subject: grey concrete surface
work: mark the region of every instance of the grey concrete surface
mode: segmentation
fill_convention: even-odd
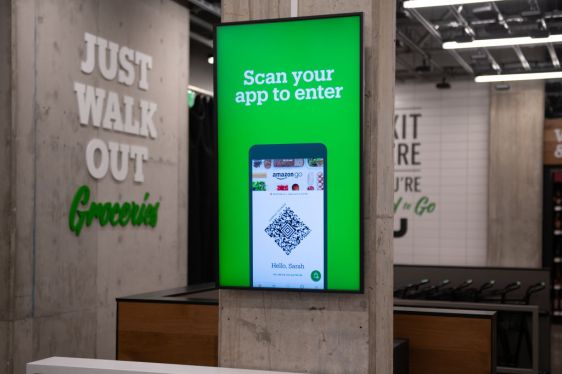
[[[12,199],[13,215],[12,231],[14,252],[12,263],[12,273],[13,293],[12,297],[13,309],[13,318],[17,320],[30,318],[32,314],[33,274],[33,266],[34,188],[35,184],[33,171],[35,162],[34,152],[35,144],[34,128],[35,96],[35,63],[33,59],[35,43],[34,23],[36,18],[34,0],[21,0],[12,2],[12,60],[13,64],[12,75],[12,146],[13,170],[10,177],[13,187]]]
[[[11,1],[1,1],[0,6],[0,121],[2,125],[0,129],[0,169],[10,176],[12,168],[11,144],[11,103]],[[10,319],[11,302],[10,304],[11,286],[10,266],[11,260],[11,241],[10,230],[11,204],[11,178],[0,178],[0,321],[6,321]],[[0,346],[4,337],[0,334]],[[0,356],[2,351],[0,347]]]
[[[0,373],[8,372],[12,369],[11,353],[13,324],[12,319],[13,308],[12,303],[13,288],[12,277],[13,243],[11,234],[12,230],[11,224],[12,220],[12,181],[10,177],[12,170],[12,142],[11,135],[12,131],[11,120],[12,112],[11,87],[11,36],[11,1],[0,1],[0,124],[0,170],[4,176],[0,180]]]
[[[544,82],[540,81],[512,82],[509,91],[497,91],[491,86],[490,123],[490,155],[488,203],[489,207],[488,242],[488,266],[540,267],[542,263],[542,193],[544,105]]]
[[[42,317],[33,318],[33,337],[32,354],[37,357],[63,356],[74,357],[96,357],[96,334],[98,321],[97,320],[95,311],[77,311]]]
[[[26,319],[20,319],[13,321],[13,340],[11,358],[12,371],[8,371],[7,374],[16,373],[25,373],[24,369],[27,362],[29,362],[31,357],[34,357],[33,326],[34,320],[30,318]]]
[[[303,370],[310,373],[392,373],[392,296],[393,270],[392,237],[393,165],[394,57],[395,2],[390,0],[325,1],[315,0],[300,0],[299,5],[299,16],[364,11],[365,97],[363,147],[364,171],[365,255],[364,259],[365,279],[365,295],[341,295],[256,292],[220,290],[219,360],[221,366],[281,370]],[[222,2],[222,19],[226,21],[286,17],[290,15],[290,1],[227,0]]]
[[[220,290],[220,359],[221,365],[247,368],[318,373],[368,373],[369,337],[369,327],[368,304],[366,298],[353,295],[337,295],[301,294],[289,292],[249,292]]]
[[[13,118],[1,140],[13,145],[9,152],[3,146],[0,170],[5,174],[10,172],[4,153],[13,159],[14,171],[12,177],[0,182],[0,209],[15,206],[10,222],[0,221],[0,234],[9,229],[9,235],[0,235],[0,277],[6,276],[2,266],[9,263],[11,290],[8,296],[11,314],[9,320],[14,329],[6,344],[0,339],[0,359],[7,357],[11,369],[6,374],[23,373],[26,362],[54,355],[113,358],[115,350],[115,298],[130,294],[185,285],[187,280],[187,115],[186,90],[188,85],[189,17],[187,8],[173,1],[49,0],[22,0],[13,3],[11,57],[15,68],[8,72],[13,82]],[[158,109],[153,118],[159,135],[153,140],[80,125],[77,102],[73,87],[76,81],[133,97],[157,103]],[[151,194],[150,201],[161,202],[157,227],[102,227],[95,223],[77,237],[68,227],[69,208],[76,189],[83,184],[89,185],[92,193],[91,200],[141,202],[146,191]],[[80,63],[84,57],[84,35],[85,31],[153,56],[152,69],[148,71],[149,90],[145,91],[104,79],[97,69],[90,76],[81,72]],[[94,137],[148,147],[149,159],[144,164],[145,183],[133,183],[131,163],[126,181],[118,182],[109,175],[100,180],[93,179],[86,170],[85,151],[88,141]],[[0,106],[5,107],[5,65],[0,66]],[[6,285],[0,282],[0,322],[5,314]],[[12,238],[13,257],[6,250],[6,238]],[[6,187],[10,182],[13,193],[6,204]]]
[[[13,321],[0,321],[0,372],[4,373],[8,373],[12,370],[12,366],[11,351],[10,352],[11,344],[11,337],[12,335],[11,330],[13,325]]]

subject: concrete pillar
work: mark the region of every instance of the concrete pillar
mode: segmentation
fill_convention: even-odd
[[[12,309],[11,294],[12,284],[11,269],[12,257],[10,227],[11,219],[11,201],[12,185],[10,176],[12,171],[11,116],[12,112],[11,107],[12,102],[11,95],[11,0],[0,2],[0,125],[0,170],[4,176],[0,178],[0,372],[5,373],[11,370],[10,356],[12,327]]]
[[[533,267],[540,267],[542,262],[542,200],[544,101],[544,81],[513,82],[509,91],[496,91],[492,85],[491,92],[490,125],[489,205],[488,266]]]
[[[298,15],[303,16],[361,11],[365,12],[364,25],[365,86],[364,127],[364,191],[365,295],[350,295],[220,290],[219,360],[221,366],[265,369],[315,373],[372,373],[381,374],[392,373],[392,351],[393,259],[392,246],[393,232],[392,211],[393,191],[392,187],[393,167],[394,63],[395,1],[389,0],[326,1],[318,0],[299,0]],[[222,20],[227,21],[288,17],[291,13],[291,1],[285,0],[255,1],[251,0],[224,0],[222,4]]]

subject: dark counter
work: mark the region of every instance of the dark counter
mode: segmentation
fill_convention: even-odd
[[[144,302],[173,303],[198,304],[209,305],[218,305],[218,290],[214,283],[203,284],[176,288],[145,293],[122,297],[116,299],[117,302],[129,301]]]

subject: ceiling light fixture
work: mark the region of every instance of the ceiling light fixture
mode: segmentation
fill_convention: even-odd
[[[209,55],[207,60],[209,64],[212,64],[210,65],[214,64],[214,57],[213,55]]]
[[[508,38],[488,39],[484,39],[462,42],[450,41],[442,44],[443,49],[470,49],[475,48],[498,47],[521,45],[546,44],[551,43],[558,43],[562,42],[562,35],[551,35],[547,37],[542,37],[534,38],[529,36]]]
[[[562,71],[556,71],[554,72],[525,73],[521,74],[510,74],[488,75],[475,76],[475,82],[480,83],[513,81],[532,80],[560,79],[562,79]]]
[[[411,0],[403,2],[403,7],[407,9],[410,8],[418,8],[431,7],[452,5],[456,5],[478,3],[488,3],[494,1],[503,1],[501,0]]]

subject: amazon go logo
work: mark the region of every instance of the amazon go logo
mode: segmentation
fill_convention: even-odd
[[[298,178],[302,177],[303,173],[301,172],[276,172],[272,174],[273,177],[279,180],[283,180],[287,178]]]

